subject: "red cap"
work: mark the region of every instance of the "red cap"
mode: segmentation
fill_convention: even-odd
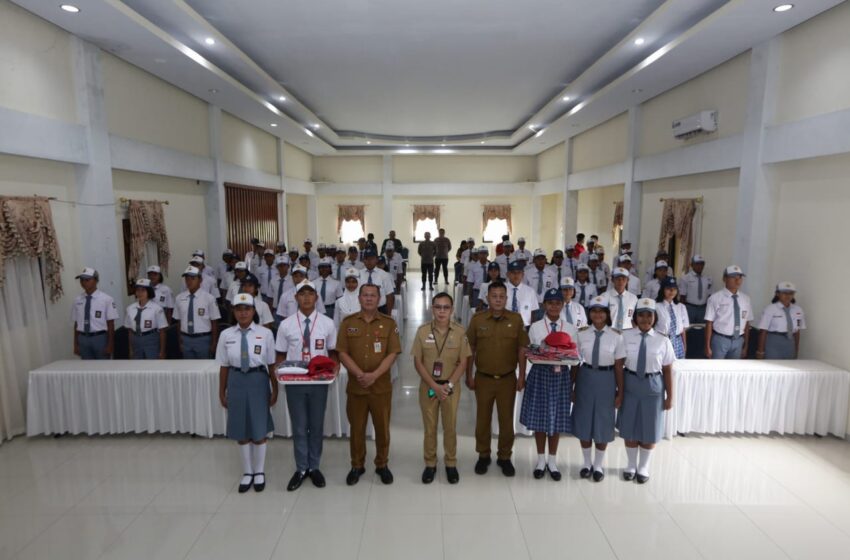
[[[324,356],[315,356],[310,361],[307,367],[308,369],[308,375],[313,376],[324,374],[332,374],[336,364],[332,359]]]
[[[544,340],[545,344],[550,347],[556,348],[575,349],[576,345],[568,334],[563,332],[552,332]]]

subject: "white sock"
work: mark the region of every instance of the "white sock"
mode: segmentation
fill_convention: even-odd
[[[640,455],[638,468],[637,473],[643,476],[649,476],[649,468],[651,453],[652,450],[648,449],[640,448]]]
[[[560,472],[558,471],[556,455],[548,455],[547,464],[550,471],[551,472]]]
[[[586,448],[582,447],[582,451],[584,462],[583,468],[590,469],[592,466],[591,456],[592,452],[592,447],[588,447]]]
[[[626,446],[627,460],[628,458],[628,465],[624,472],[634,473],[637,469],[637,465],[638,447],[631,448]]]
[[[546,458],[545,454],[538,454],[538,458],[537,463],[535,470],[544,470],[546,466]]]
[[[264,484],[264,475],[260,475],[255,473],[264,473],[264,469],[267,446],[267,443],[261,444],[252,444],[253,452],[253,471],[255,474],[254,480],[256,484]]]
[[[593,465],[593,470],[601,472],[605,469],[603,469],[605,454],[605,450],[596,449],[595,454]]]
[[[252,479],[250,475],[254,473],[251,458],[251,444],[246,444],[244,445],[239,445],[240,455],[242,460],[243,470],[243,475],[248,475],[242,477],[240,484],[245,485],[250,484]]]

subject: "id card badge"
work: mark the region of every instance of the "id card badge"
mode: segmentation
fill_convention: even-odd
[[[443,366],[442,362],[438,361],[433,364],[432,372],[432,376],[436,378],[440,378],[442,375]]]
[[[374,348],[374,352],[377,353],[381,353],[382,351],[382,344],[380,341],[376,341],[373,346]]]
[[[554,369],[554,373],[561,373],[562,369],[562,366],[558,365],[555,365],[553,369]]]
[[[301,361],[305,362],[309,362],[311,359],[311,355],[309,351],[303,350],[302,349],[301,356]]]

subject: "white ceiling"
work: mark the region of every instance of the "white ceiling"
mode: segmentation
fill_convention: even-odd
[[[536,153],[693,77],[840,2],[836,0],[801,0],[793,10],[777,15],[772,10],[779,0],[431,0],[419,3],[403,0],[69,0],[83,10],[75,16],[59,10],[57,1],[12,0],[27,9],[174,84],[314,154],[391,152],[409,143],[421,152],[445,146],[471,153]],[[640,47],[633,42],[638,36],[646,40]],[[207,37],[215,38],[215,45],[204,44]]]

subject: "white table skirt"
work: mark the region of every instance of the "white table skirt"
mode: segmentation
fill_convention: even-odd
[[[56,362],[30,372],[29,379],[27,421],[27,436],[71,433],[72,434],[167,433],[189,433],[207,437],[224,434],[226,430],[226,412],[218,402],[219,369],[213,360],[88,361],[68,360]],[[341,367],[340,375],[329,389],[324,431],[326,436],[347,436],[349,432],[346,410],[346,395],[347,371]],[[272,410],[276,435],[292,436],[292,429],[286,406],[286,392],[281,388],[278,402]],[[374,431],[370,422],[367,433],[371,437]]]

